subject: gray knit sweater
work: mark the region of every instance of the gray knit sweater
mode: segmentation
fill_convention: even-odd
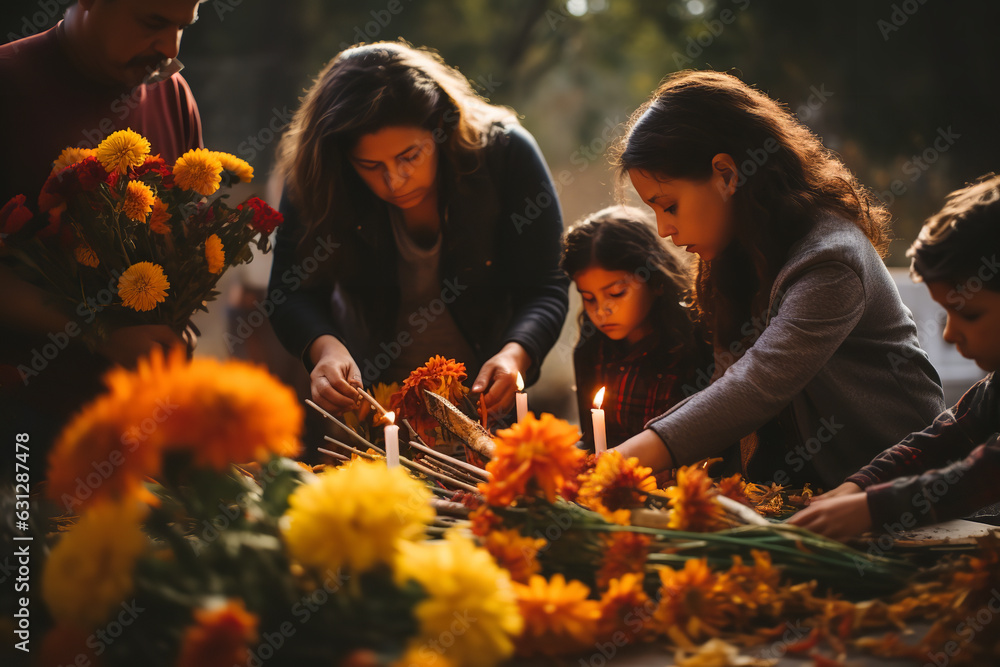
[[[660,435],[679,466],[722,453],[729,445],[767,425],[781,437],[762,438],[747,473],[753,481],[783,483],[813,481],[829,490],[872,460],[880,452],[930,423],[945,406],[938,376],[918,342],[912,315],[902,303],[891,276],[865,234],[852,222],[828,213],[818,218],[812,230],[791,249],[789,258],[774,282],[766,319],[759,323],[748,323],[743,333],[759,327],[759,338],[713,382],[646,425]]]

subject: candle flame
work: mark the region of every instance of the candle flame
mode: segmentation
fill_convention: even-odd
[[[390,424],[394,424],[395,415],[394,411],[389,411],[385,413],[384,417]]]
[[[516,385],[517,391],[523,391],[525,386],[524,381],[520,372],[517,372]]]
[[[606,387],[602,387],[596,394],[594,398],[593,404],[596,409],[600,409],[604,400],[605,392]]]

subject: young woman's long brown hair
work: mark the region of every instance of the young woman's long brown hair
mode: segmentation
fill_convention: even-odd
[[[767,306],[770,289],[793,244],[807,232],[815,215],[823,210],[843,215],[861,228],[882,257],[890,243],[888,211],[820,140],[781,104],[729,74],[709,71],[687,71],[668,76],[649,100],[639,107],[630,118],[628,129],[613,155],[623,181],[633,168],[655,177],[705,180],[711,175],[713,156],[722,153],[730,155],[738,167],[737,189],[734,196],[735,241],[712,262],[699,261],[694,303],[717,344],[726,347],[760,333],[747,325],[763,314]]]
[[[362,136],[390,126],[419,127],[430,131],[444,158],[438,174],[445,170],[456,178],[475,169],[488,131],[493,122],[517,122],[511,110],[490,104],[476,94],[467,79],[432,52],[400,42],[380,42],[346,49],[324,67],[302,102],[279,146],[277,168],[286,185],[286,194],[307,222],[301,239],[315,238],[315,231],[321,227],[338,237],[358,219],[358,212],[379,204],[378,198],[368,189],[349,162],[350,152]]]

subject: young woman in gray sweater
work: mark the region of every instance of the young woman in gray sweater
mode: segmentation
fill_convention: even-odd
[[[751,481],[799,485],[809,482],[829,489],[908,433],[929,422],[944,407],[939,378],[917,341],[916,327],[881,259],[889,246],[889,213],[817,137],[780,104],[731,75],[705,71],[673,74],[633,116],[617,157],[620,172],[656,214],[659,234],[699,256],[694,305],[711,336],[716,358],[684,400],[617,448],[658,471],[722,454]]]

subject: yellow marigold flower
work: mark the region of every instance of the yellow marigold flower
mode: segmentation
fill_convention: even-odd
[[[88,157],[96,156],[96,150],[92,149],[72,147],[66,147],[53,164],[52,173],[55,173],[67,167],[77,163]]]
[[[208,266],[208,271],[213,274],[218,274],[225,268],[225,255],[223,245],[221,240],[216,234],[212,234],[206,239],[205,248],[205,255]]]
[[[328,569],[334,572],[346,567],[354,574],[369,570],[381,563],[391,562],[400,541],[422,539],[426,525],[435,517],[430,504],[431,494],[424,484],[412,478],[400,467],[390,469],[378,462],[358,460],[348,465],[324,471],[311,483],[300,486],[289,498],[289,508],[283,520],[283,532],[289,553],[301,563],[319,569]]]
[[[293,391],[254,365],[243,362],[198,358],[188,362],[184,350],[177,348],[167,357],[158,349],[138,363],[136,370],[114,368],[103,378],[109,390],[82,409],[63,430],[50,457],[49,492],[68,509],[104,497],[149,497],[142,484],[147,477],[159,477],[165,450],[190,450],[194,466],[226,469],[229,464],[268,459],[273,454],[290,457],[297,453],[303,414]],[[95,474],[95,462],[111,469],[107,474]],[[81,480],[89,494],[77,496]]]
[[[253,167],[246,161],[224,152],[214,152],[214,154],[219,160],[224,170],[233,173],[241,182],[248,183],[253,179],[254,171]]]
[[[125,306],[137,311],[142,312],[151,310],[166,299],[168,289],[170,285],[162,269],[159,265],[149,262],[139,262],[129,267],[121,276],[118,283],[118,293]]]
[[[124,601],[133,588],[133,572],[136,561],[146,548],[147,540],[141,525],[146,508],[139,503],[130,501],[119,503],[103,503],[92,508],[84,514],[73,528],[63,535],[49,556],[42,574],[42,595],[54,618],[61,623],[66,623],[89,629],[94,628],[105,622],[115,607]]]
[[[643,588],[644,574],[632,572],[611,580],[600,601],[601,615],[598,634],[603,638],[609,637],[621,628],[625,628],[627,640],[632,641],[643,632],[647,623],[651,618],[656,605],[649,599]],[[641,623],[636,627],[636,620]]]
[[[640,466],[638,459],[634,457],[626,459],[616,450],[610,450],[598,457],[596,467],[582,476],[577,501],[599,513],[610,521],[628,526],[630,513],[628,509],[642,506],[646,499],[648,493],[656,490],[656,484],[650,468]]]
[[[611,580],[620,578],[630,573],[637,573],[643,571],[648,553],[652,540],[651,536],[625,531],[615,531],[604,537],[604,547],[601,567],[596,576],[597,585],[601,589],[605,589]]]
[[[487,470],[492,473],[492,480],[480,486],[488,503],[494,505],[507,506],[519,496],[532,495],[541,491],[550,502],[554,501],[558,491],[570,477],[574,476],[579,464],[586,454],[574,445],[580,440],[579,430],[565,421],[545,413],[537,420],[530,411],[526,418],[509,428],[497,432],[495,457],[487,466]]]
[[[601,611],[600,602],[588,599],[589,588],[577,580],[566,581],[562,574],[555,574],[549,582],[539,575],[532,576],[528,585],[514,584],[520,610],[524,620],[524,632],[518,641],[518,653],[522,655],[542,654],[552,656],[577,652],[586,647],[592,647],[596,638]]]
[[[258,621],[257,616],[247,611],[241,599],[230,599],[225,604],[210,608],[196,609],[193,614],[195,625],[188,627],[185,632],[179,656],[176,664],[186,667],[216,667],[222,665],[245,665],[249,656],[248,643],[256,642]]]
[[[140,181],[130,181],[127,185],[125,195],[122,204],[122,212],[129,218],[138,222],[144,222],[152,209],[154,201],[154,195],[151,189],[144,183]]]
[[[465,364],[438,355],[430,358],[425,365],[414,370],[403,382],[402,389],[391,397],[389,409],[397,412],[411,424],[430,445],[435,441],[434,432],[439,423],[427,413],[422,391],[426,390],[444,397],[453,404],[458,404],[468,391],[462,383],[467,377]]]
[[[121,174],[127,173],[128,169],[137,167],[143,164],[150,151],[150,143],[145,137],[129,129],[114,132],[101,142],[96,149],[96,157],[108,173],[116,171]]]
[[[432,648],[428,646],[416,646],[407,649],[403,655],[396,661],[392,663],[392,667],[458,667],[442,654],[442,649],[439,647]]]
[[[151,231],[157,234],[165,235],[170,234],[171,230],[169,224],[170,216],[167,205],[159,197],[155,197],[152,206],[152,210],[148,220]]]
[[[512,580],[521,583],[527,583],[531,576],[540,573],[540,565],[537,559],[537,554],[547,543],[545,539],[522,536],[517,530],[509,529],[489,532],[482,541],[483,545],[501,567],[508,571]]]
[[[712,532],[727,527],[724,508],[715,500],[717,492],[713,487],[711,479],[702,467],[681,467],[677,472],[677,484],[665,490],[671,509],[668,527],[677,530],[697,532]]]
[[[74,249],[74,255],[77,261],[81,264],[95,269],[99,264],[99,259],[91,247],[87,243],[82,243]]]
[[[174,165],[173,170],[176,185],[184,190],[193,190],[204,196],[210,195],[217,191],[220,185],[223,166],[216,154],[211,151],[199,148],[190,150],[178,159]]]
[[[522,630],[523,624],[508,574],[497,565],[486,550],[478,547],[469,539],[450,532],[444,540],[400,544],[395,574],[398,584],[413,580],[422,586],[429,596],[417,604],[414,613],[420,624],[420,635],[411,641],[410,649],[433,646],[447,646],[443,654],[452,664],[472,667],[491,667],[512,654],[513,640]],[[449,645],[442,639],[447,633],[454,641]],[[456,628],[456,620],[462,625]]]

